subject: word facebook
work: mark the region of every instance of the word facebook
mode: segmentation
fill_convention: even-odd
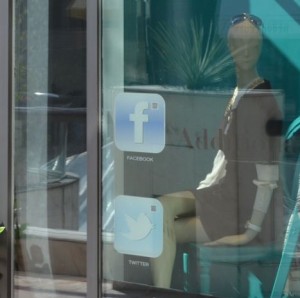
[[[129,155],[126,158],[127,160],[132,161],[147,162],[154,162],[154,158],[152,157],[137,156],[133,156]]]
[[[121,93],[117,95],[115,102],[115,142],[118,149],[125,151],[151,153],[159,153],[164,149],[165,145],[165,103],[163,98],[159,94],[143,93]]]

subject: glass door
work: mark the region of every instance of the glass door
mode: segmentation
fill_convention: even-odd
[[[299,14],[293,12],[296,6],[280,3],[259,5],[254,1],[228,1],[168,0],[164,1],[142,0],[102,0],[101,4],[100,27],[99,91],[100,123],[102,141],[100,146],[102,179],[100,224],[102,235],[102,254],[99,266],[102,271],[102,295],[107,296],[118,291],[132,297],[138,293],[144,297],[200,297],[207,295],[219,297],[279,297],[285,292],[299,293],[295,280],[299,276],[298,237],[292,239],[293,250],[281,260],[284,237],[289,234],[288,221],[299,233],[299,223],[295,217],[295,206],[299,177],[295,169],[299,163],[298,132],[299,90],[291,85],[300,78],[299,59],[294,56],[299,46]],[[286,258],[291,262],[282,270],[277,271],[279,262],[285,262]]]
[[[12,276],[13,272],[12,239],[13,234],[12,211],[12,199],[13,195],[12,186],[12,154],[11,121],[12,117],[11,100],[11,88],[10,81],[11,67],[10,38],[11,34],[10,19],[11,13],[10,1],[1,1],[0,6],[0,70],[0,99],[1,103],[0,116],[1,121],[0,130],[0,137],[1,141],[0,148],[0,201],[1,205],[0,212],[0,292],[2,297],[11,297],[13,290]]]
[[[13,104],[14,120],[13,125],[14,145],[14,198],[13,202],[14,244],[14,297],[85,297],[87,285],[86,277],[87,211],[87,161],[86,138],[86,1],[60,0],[39,1],[33,0],[24,1],[14,0],[13,5]]]

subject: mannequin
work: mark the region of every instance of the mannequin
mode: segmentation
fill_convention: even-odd
[[[280,113],[273,96],[261,101],[250,94],[255,89],[270,89],[270,83],[259,76],[256,66],[261,50],[262,36],[260,28],[253,21],[250,16],[244,14],[240,20],[231,26],[228,33],[228,46],[235,64],[237,85],[225,111],[223,122],[221,126],[225,145],[223,151],[219,150],[214,161],[213,169],[199,185],[197,190],[179,192],[162,196],[160,200],[164,208],[164,249],[162,255],[152,260],[153,280],[155,286],[168,288],[170,285],[176,251],[176,244],[194,241],[212,246],[221,245],[244,245],[253,241],[261,232],[263,223],[274,191],[277,187],[278,177],[278,168],[277,164],[279,147],[278,140],[273,139],[266,134],[265,129],[266,122],[271,119],[280,119]],[[181,215],[195,213],[194,217],[181,217]],[[241,213],[245,213],[240,217],[240,211],[235,211],[241,205]],[[256,148],[251,148],[255,142]]]

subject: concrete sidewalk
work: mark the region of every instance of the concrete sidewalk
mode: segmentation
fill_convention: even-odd
[[[46,276],[35,274],[25,275],[27,274],[18,272],[15,276],[15,298],[75,298],[86,297],[87,289],[87,284],[85,278],[63,276]],[[107,282],[102,283],[102,289],[103,293],[101,297],[110,298],[174,298],[178,297],[183,298],[193,298],[208,297],[197,294],[191,294],[163,289],[159,289],[144,285],[115,282],[116,283]],[[95,298],[101,298],[99,297],[92,297]]]
[[[82,278],[62,276],[52,276],[51,279],[47,276],[40,275],[31,273],[27,275],[24,273],[19,273],[19,272],[15,274],[14,284],[15,282],[14,288],[15,298],[75,298],[86,297],[86,292],[87,286],[86,279]]]

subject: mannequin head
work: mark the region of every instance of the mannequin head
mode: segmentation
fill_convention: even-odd
[[[228,34],[228,46],[236,66],[238,72],[251,72],[256,71],[256,65],[260,55],[261,49],[262,39],[262,35],[259,26],[255,23],[246,17],[237,23],[234,23],[230,28]]]

